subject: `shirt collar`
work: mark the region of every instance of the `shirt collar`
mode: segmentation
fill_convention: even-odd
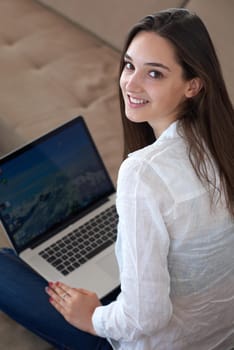
[[[178,130],[177,132],[178,126],[178,121],[175,121],[169,125],[167,129],[165,129],[161,135],[157,138],[156,142],[160,142],[164,140],[173,138],[178,137],[179,137]]]

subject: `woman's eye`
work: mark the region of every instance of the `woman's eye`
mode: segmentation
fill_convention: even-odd
[[[154,70],[152,71],[150,71],[149,74],[152,78],[159,79],[163,77],[163,74],[161,72]]]
[[[129,70],[133,70],[134,68],[133,64],[129,62],[126,61],[124,64],[125,69]]]

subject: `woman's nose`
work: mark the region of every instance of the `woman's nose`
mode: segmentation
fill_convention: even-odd
[[[135,72],[128,76],[128,77],[126,85],[127,90],[132,91],[140,91],[142,88],[142,83],[140,75],[136,72]]]

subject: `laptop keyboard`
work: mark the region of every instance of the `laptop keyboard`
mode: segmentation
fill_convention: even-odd
[[[91,258],[115,242],[117,233],[117,223],[118,219],[115,205],[104,211],[80,227],[76,229],[38,254],[64,275],[67,275]]]

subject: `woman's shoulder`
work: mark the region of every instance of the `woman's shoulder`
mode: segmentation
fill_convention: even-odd
[[[119,170],[119,181],[126,183],[130,181],[131,183],[142,182],[150,184],[155,183],[163,183],[167,186],[167,179],[168,175],[173,173],[176,177],[177,172],[181,173],[181,168],[182,162],[184,162],[186,158],[186,152],[184,143],[178,137],[170,140],[164,140],[164,139],[155,141],[154,143],[130,154],[128,156],[122,163]]]
[[[124,161],[126,166],[149,166],[154,167],[155,171],[160,168],[165,166],[165,165],[173,167],[175,164],[175,162],[180,163],[184,163],[189,159],[188,156],[187,143],[179,136],[171,138],[160,138],[152,144],[145,147],[134,152],[129,154],[127,159]]]
[[[128,158],[124,160],[120,168],[119,175],[119,182],[124,183],[124,187],[141,182],[154,188],[160,188],[168,192],[175,201],[184,201],[185,199],[200,195],[206,191],[206,190],[198,178],[189,159],[189,154],[187,144],[183,137],[177,135],[174,137],[166,137],[160,138],[152,144],[146,147],[129,154]]]

